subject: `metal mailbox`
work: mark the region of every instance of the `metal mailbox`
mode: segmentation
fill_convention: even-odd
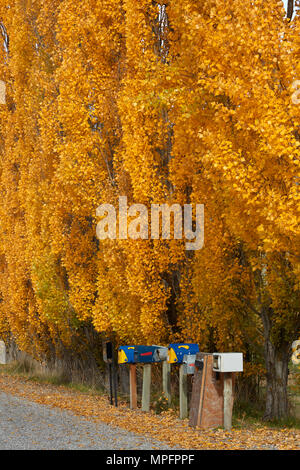
[[[185,354],[183,357],[183,363],[186,364],[186,373],[189,375],[191,375],[195,373],[195,366],[196,354],[192,354],[188,355]]]
[[[120,346],[118,350],[118,362],[119,364],[128,363],[134,363],[134,354],[135,346]]]
[[[217,372],[243,372],[243,353],[213,353],[213,370]]]
[[[156,349],[154,353],[154,356],[155,362],[159,362],[167,360],[168,352],[168,348],[166,347],[153,345]]]
[[[169,345],[167,362],[170,363],[182,364],[183,362],[183,357],[186,355],[195,355],[198,351],[199,353],[199,348],[198,344],[192,343],[173,343]]]
[[[109,341],[105,341],[103,344],[103,358],[104,362],[109,363],[111,363],[113,359],[113,343]]]
[[[166,359],[166,350],[168,349],[160,346],[151,346],[138,345],[134,346],[120,346],[118,352],[118,364],[131,363],[151,363],[160,362]]]

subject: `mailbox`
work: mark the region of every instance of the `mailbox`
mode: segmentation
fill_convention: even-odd
[[[108,341],[105,341],[103,344],[103,360],[108,363],[112,362],[113,358],[113,346],[112,342]]]
[[[173,343],[169,345],[168,354],[168,360],[167,358],[168,363],[172,363],[181,364],[183,363],[183,357],[186,355],[195,355],[198,351],[199,353],[199,347],[197,344],[193,343]]]
[[[159,346],[150,346],[139,345],[135,346],[120,346],[118,352],[118,364],[127,363],[151,363],[160,362],[165,360],[167,348]]]
[[[183,357],[183,363],[186,364],[186,373],[189,375],[191,375],[195,373],[195,366],[196,354],[192,354],[188,355],[185,354]]]
[[[243,372],[243,353],[213,353],[213,370],[217,372]]]
[[[154,353],[154,357],[156,362],[159,362],[167,360],[168,353],[168,349],[167,347],[157,346],[153,346],[156,348]]]
[[[118,350],[118,362],[119,364],[128,363],[134,363],[134,356],[135,346],[120,346]]]

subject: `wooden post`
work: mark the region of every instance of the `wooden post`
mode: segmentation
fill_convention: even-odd
[[[115,363],[113,358],[112,363],[112,371],[113,389],[115,405],[117,408],[118,404],[118,396],[117,398],[118,390],[118,383],[117,368],[115,367]]]
[[[111,362],[108,363],[109,373],[109,380],[110,396],[110,404],[113,405],[113,387],[112,370],[112,366]]]
[[[142,399],[142,411],[150,411],[150,403],[151,383],[151,364],[144,364],[143,369],[143,378]]]
[[[162,366],[162,372],[163,378],[162,376],[163,384],[163,391],[168,401],[168,405],[172,404],[171,403],[171,381],[170,377],[171,373],[171,363],[170,365],[167,361],[163,361]]]
[[[179,379],[179,385],[180,407],[180,419],[184,419],[188,417],[188,410],[187,389],[187,381],[186,364],[180,364]]]
[[[6,347],[4,342],[2,341],[0,341],[0,364],[6,364]]]
[[[136,364],[130,364],[129,372],[130,376],[130,409],[136,409],[137,407],[137,390],[136,371]]]
[[[232,373],[228,372],[224,374],[224,423],[224,427],[226,431],[230,431],[232,426]]]
[[[198,413],[197,420],[197,426],[200,426],[202,423],[201,419],[202,417],[203,408],[203,404],[205,388],[206,379],[207,369],[207,360],[208,360],[207,356],[204,356],[203,359],[203,364],[202,375],[200,397]]]

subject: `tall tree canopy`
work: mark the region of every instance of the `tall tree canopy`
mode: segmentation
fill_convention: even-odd
[[[300,107],[292,102],[295,80],[300,79],[299,14],[290,1],[287,15],[280,0],[204,0],[200,2],[189,0],[81,0],[14,0],[8,3],[0,0],[0,77],[7,85],[6,105],[0,105],[0,268],[0,336],[14,338],[20,348],[40,358],[62,348],[78,348],[86,325],[92,326],[97,332],[115,335],[119,341],[142,343],[166,343],[171,340],[194,340],[207,349],[238,350],[253,354],[263,348],[267,375],[267,418],[287,415],[286,387],[291,343],[299,337],[300,225],[299,183]],[[120,195],[127,195],[128,203],[205,204],[205,246],[199,251],[186,251],[184,240],[98,240],[96,236],[96,208],[103,202],[117,206]]]

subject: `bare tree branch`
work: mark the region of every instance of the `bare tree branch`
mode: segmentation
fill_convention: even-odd
[[[0,21],[0,32],[2,37],[4,41],[3,46],[4,44],[4,48],[7,53],[9,52],[9,37],[6,29],[2,21]]]

